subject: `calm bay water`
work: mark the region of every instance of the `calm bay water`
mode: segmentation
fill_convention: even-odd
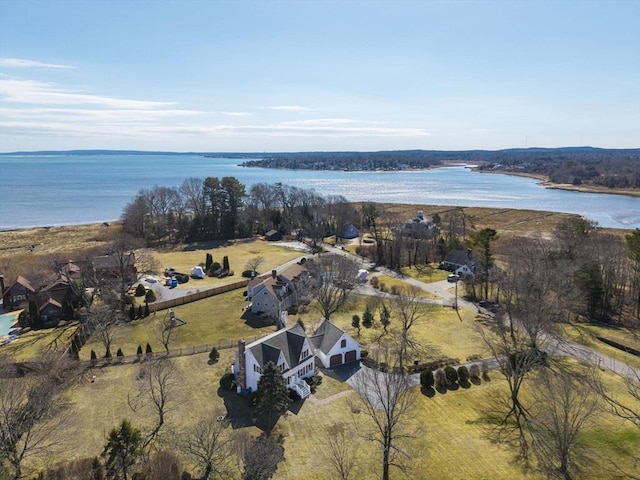
[[[178,186],[188,177],[196,178],[233,176],[248,187],[259,182],[273,183],[280,182],[306,189],[312,189],[323,195],[342,195],[352,201],[369,201],[431,205],[472,206],[528,209],[574,213],[598,222],[603,227],[626,228],[640,228],[640,199],[617,195],[583,193],[543,188],[533,179],[506,175],[478,173],[464,167],[446,167],[424,171],[398,172],[364,172],[296,171],[239,167],[242,160],[210,158],[184,154],[162,155],[147,154],[143,155],[0,155],[0,229],[22,228],[36,226],[85,224],[118,219],[124,207],[140,189],[157,186]]]

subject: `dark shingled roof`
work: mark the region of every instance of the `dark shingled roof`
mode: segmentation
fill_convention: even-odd
[[[252,345],[248,347],[262,368],[269,360],[276,364],[281,351],[290,369],[298,366],[305,339],[307,338],[305,332],[299,324],[295,324],[294,326],[280,331],[273,335],[257,341]]]
[[[315,348],[327,354],[331,348],[335,345],[342,336],[344,332],[329,321],[325,319],[322,323],[316,330],[311,337],[311,340]]]

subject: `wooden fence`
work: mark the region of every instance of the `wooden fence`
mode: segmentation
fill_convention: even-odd
[[[101,358],[91,361],[85,361],[84,363],[99,367],[114,366],[126,364],[143,363],[155,357],[167,357],[172,358],[176,357],[187,356],[204,353],[209,353],[214,346],[218,350],[232,349],[237,347],[237,341],[231,340],[226,340],[211,344],[170,349],[168,353],[164,350],[149,354],[135,355],[113,356],[111,359]],[[268,332],[263,335],[255,335],[251,341],[248,337],[245,340],[247,344],[251,343],[265,336],[269,335],[274,332]]]
[[[189,303],[216,295],[218,295],[230,291],[243,288],[247,286],[250,280],[251,279],[244,279],[236,282],[220,286],[202,290],[196,290],[196,292],[184,295],[176,298],[163,301],[154,302],[149,304],[151,310],[154,311],[162,310]]]

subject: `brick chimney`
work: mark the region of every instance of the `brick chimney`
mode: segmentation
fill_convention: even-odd
[[[274,270],[272,270],[271,274],[273,279],[275,279],[277,276],[277,272],[274,268]]]
[[[244,339],[238,340],[238,371],[235,379],[238,387],[238,394],[246,390],[246,363],[245,350],[246,344]]]

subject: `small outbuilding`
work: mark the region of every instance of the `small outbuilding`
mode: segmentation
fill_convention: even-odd
[[[351,239],[358,238],[359,236],[359,231],[354,225],[350,224],[344,227],[341,232],[339,236],[340,238],[347,239]]]
[[[265,239],[268,241],[277,241],[282,240],[283,236],[282,233],[274,229],[273,229],[265,233]]]

